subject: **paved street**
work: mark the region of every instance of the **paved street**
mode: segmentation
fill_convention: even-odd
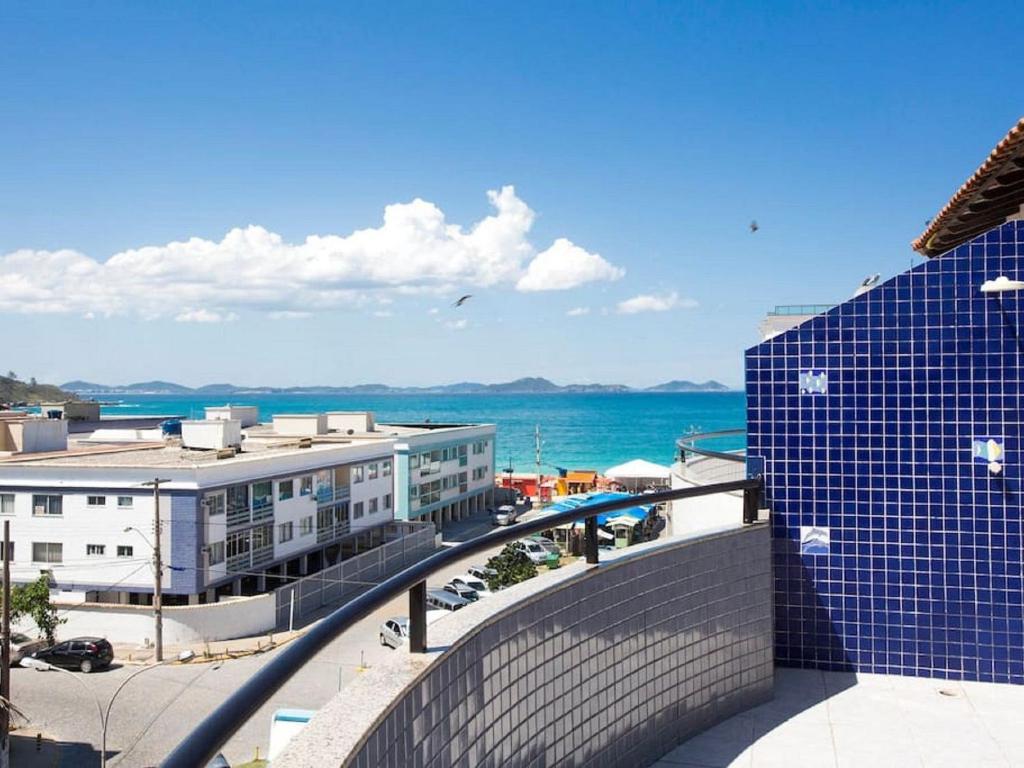
[[[164,756],[197,722],[273,657],[280,650],[221,663],[163,667],[143,672],[120,693],[113,708],[107,742],[111,766],[150,766]],[[100,726],[93,693],[105,704],[119,684],[139,667],[116,667],[90,675],[74,674],[78,684],[66,674],[17,668],[12,671],[12,692],[15,703],[32,720],[28,730],[38,729],[68,743],[62,756],[61,766],[96,766],[99,758]],[[317,709],[358,673],[361,662],[369,666],[395,651],[379,646],[378,627],[388,617],[407,614],[407,601],[404,594],[363,620],[311,659],[231,741],[224,753],[233,764],[266,754],[271,714],[280,707]],[[446,541],[461,541],[491,530],[489,517],[480,516],[453,526],[446,534]],[[473,563],[483,563],[487,555],[444,569],[429,585],[438,586]]]

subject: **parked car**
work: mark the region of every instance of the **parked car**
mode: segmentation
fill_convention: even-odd
[[[497,572],[492,568],[486,566],[472,565],[467,570],[468,574],[486,582],[487,578],[496,576]]]
[[[453,577],[450,584],[468,587],[477,593],[479,598],[489,597],[494,594],[489,588],[485,579],[467,574],[464,574]]]
[[[386,621],[381,625],[379,634],[380,644],[386,646],[393,648],[398,648],[408,643],[409,625],[409,619],[406,617],[396,617]]]
[[[76,669],[86,673],[109,666],[113,658],[113,650],[111,644],[103,638],[91,637],[77,637],[56,644],[48,648],[31,653],[31,657],[55,666],[68,669]]]
[[[15,632],[11,634],[10,659],[10,664],[13,666],[20,664],[21,659],[47,647],[47,643],[45,639],[39,638],[34,639],[24,634]]]
[[[551,553],[549,549],[536,540],[530,538],[518,540],[510,545],[516,550],[525,553],[530,560],[536,565],[542,565],[547,563]]]
[[[534,535],[526,538],[536,542],[550,552],[561,554],[561,551],[558,545],[552,540],[540,535]]]
[[[479,600],[480,596],[474,589],[463,584],[457,584],[453,582],[449,582],[443,586],[444,590],[460,597],[470,602],[475,602]]]
[[[499,506],[493,518],[494,525],[511,525],[518,521],[518,512],[514,506],[506,505]]]
[[[470,601],[443,589],[427,589],[426,602],[428,611],[431,609],[451,612],[462,608],[470,604]]]

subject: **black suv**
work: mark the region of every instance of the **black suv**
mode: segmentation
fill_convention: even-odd
[[[85,673],[108,666],[113,659],[114,653],[111,644],[105,639],[93,637],[79,637],[64,641],[43,650],[32,653],[31,657],[61,668],[79,670]]]

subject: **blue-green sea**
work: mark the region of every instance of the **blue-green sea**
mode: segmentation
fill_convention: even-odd
[[[638,457],[666,465],[673,461],[675,440],[692,429],[704,431],[745,427],[745,395],[741,392],[720,393],[670,393],[485,395],[396,395],[354,396],[266,394],[230,397],[230,403],[257,405],[263,420],[275,413],[338,410],[370,410],[380,422],[484,422],[497,424],[497,467],[507,467],[510,459],[516,471],[534,471],[534,428],[539,424],[542,437],[542,464],[548,473],[556,467],[603,469]],[[115,404],[102,406],[103,415],[165,414],[202,418],[204,406],[224,404],[225,397],[189,395],[110,395],[97,398]],[[707,446],[728,449],[742,447],[742,441],[724,439]]]

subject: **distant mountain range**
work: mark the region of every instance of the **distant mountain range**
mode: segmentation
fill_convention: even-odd
[[[688,392],[729,392],[728,387],[714,380],[698,383],[682,380],[675,380],[644,389],[637,389],[622,385],[582,384],[558,385],[544,378],[528,377],[505,383],[489,384],[466,382],[426,387],[394,387],[377,383],[352,386],[322,386],[284,387],[238,386],[230,384],[210,384],[195,388],[164,381],[152,381],[123,385],[106,385],[83,381],[71,381],[62,385],[62,389],[81,395],[107,395],[130,394],[163,395],[204,395],[231,396],[251,394],[327,394],[350,395],[419,394],[548,394],[571,393]]]

